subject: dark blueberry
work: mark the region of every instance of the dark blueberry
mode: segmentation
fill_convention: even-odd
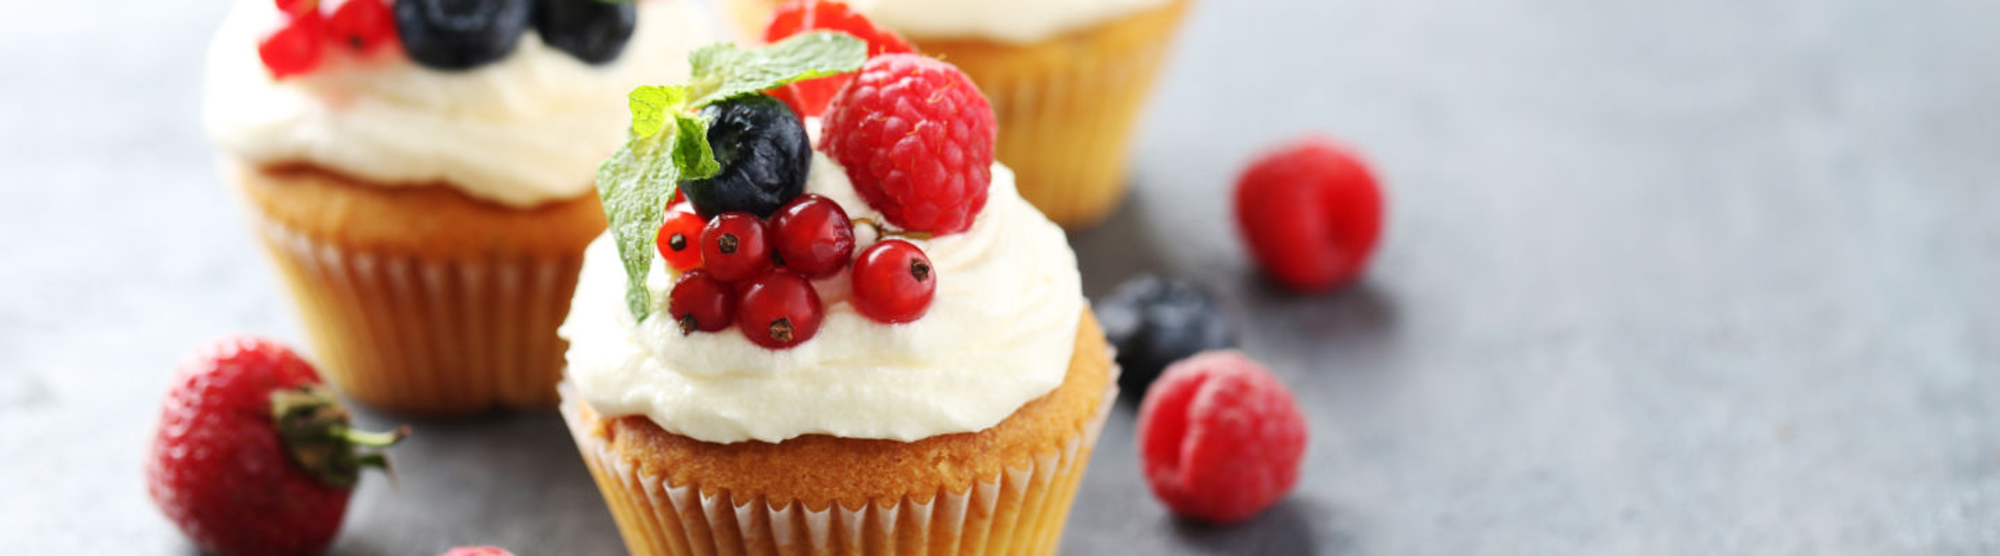
[[[719,173],[711,178],[686,182],[682,189],[697,211],[705,217],[740,211],[767,218],[784,204],[802,193],[812,154],[807,135],[800,120],[787,105],[767,95],[755,94],[705,106],[700,114],[709,120],[707,138],[721,168]]]
[[[1209,291],[1193,283],[1176,279],[1166,279],[1148,274],[1128,280],[1093,306],[1108,338],[1117,350],[1117,360],[1123,370],[1119,380],[1122,390],[1137,399],[1167,365],[1206,350],[1235,347],[1236,335],[1232,320]]]
[[[535,27],[543,41],[590,64],[605,64],[617,58],[632,34],[636,24],[636,8],[634,2],[608,2],[601,0],[540,0],[535,20]]]
[[[470,69],[504,58],[512,51],[531,22],[534,10],[532,0],[395,0],[395,17],[398,33],[406,51],[413,60],[426,67],[448,70]]]

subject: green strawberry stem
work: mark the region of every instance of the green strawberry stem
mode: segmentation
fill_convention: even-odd
[[[329,485],[339,488],[350,488],[357,483],[361,470],[367,466],[389,470],[387,458],[379,451],[360,452],[357,447],[384,448],[399,442],[410,433],[407,425],[390,432],[361,431],[351,427],[351,415],[330,390],[321,385],[314,384],[298,388],[274,391],[270,396],[273,420],[278,433],[294,463]]]

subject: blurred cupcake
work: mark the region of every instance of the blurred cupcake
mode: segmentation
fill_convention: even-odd
[[[800,121],[785,104],[756,92],[683,105],[647,122],[702,116],[720,170],[714,176],[680,181],[690,202],[672,207],[658,233],[614,220],[611,232],[590,245],[563,337],[570,342],[562,412],[633,554],[1052,554],[1117,386],[1109,345],[1082,297],[1076,260],[1063,232],[1017,193],[1013,172],[993,161],[991,108],[965,75],[943,62],[908,54],[885,54],[868,60],[816,130],[816,151],[799,137],[823,120]],[[709,59],[784,63],[789,75],[840,73],[854,68],[799,58],[861,56],[863,45],[849,37],[801,36],[762,50],[717,53]],[[672,183],[599,180],[619,197],[650,188],[662,198]],[[697,85],[773,72],[722,69],[692,78]],[[667,150],[628,149],[655,155],[611,162],[653,168]],[[765,80],[707,89],[763,91],[783,84]],[[791,48],[823,40],[846,40],[852,48]],[[695,254],[686,254],[686,230],[704,230]],[[676,87],[654,98],[678,98]]]
[[[246,198],[252,222],[286,282],[330,381],[355,400],[381,409],[428,413],[466,413],[491,407],[554,405],[564,349],[554,330],[564,317],[585,246],[606,224],[591,182],[596,163],[622,143],[628,114],[615,100],[642,82],[685,71],[685,53],[705,39],[704,15],[686,0],[646,0],[630,5],[575,0],[448,2],[361,0],[291,3],[296,13],[281,13],[270,0],[239,0],[210,45],[204,106],[206,128],[222,151],[224,174]]]
[[[1126,189],[1126,163],[1133,132],[1177,28],[1192,0],[1028,0],[1009,2],[974,0],[853,0],[847,3],[877,22],[905,36],[923,53],[951,62],[973,77],[991,100],[1002,130],[998,142],[999,160],[1017,171],[1020,193],[1060,225],[1074,228],[1096,223],[1118,206]],[[812,2],[773,0],[731,0],[725,4],[743,36],[768,38],[765,27],[782,3],[787,10],[810,9]]]

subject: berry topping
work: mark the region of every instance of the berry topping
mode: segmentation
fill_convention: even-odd
[[[876,321],[890,324],[911,322],[923,316],[931,303],[936,287],[936,274],[926,254],[915,245],[902,240],[891,239],[879,242],[864,250],[855,263],[851,278],[854,306],[865,316]]]
[[[386,0],[346,0],[333,9],[327,17],[327,26],[331,37],[360,52],[371,52],[384,45],[395,41],[397,34],[395,18]]]
[[[1383,196],[1371,171],[1352,151],[1322,136],[1306,136],[1284,145],[1254,162],[1240,178],[1236,186],[1235,209],[1242,236],[1257,262],[1275,282],[1298,291],[1319,291],[1353,281],[1362,272],[1375,246],[1382,227]]]
[[[539,0],[534,22],[537,31],[543,41],[590,64],[605,64],[617,58],[635,29],[637,16],[635,4],[631,2],[608,2],[600,0]]]
[[[1109,340],[1116,348],[1117,361],[1122,368],[1119,380],[1121,389],[1136,395],[1143,392],[1167,365],[1205,351],[1236,346],[1236,335],[1232,320],[1208,290],[1188,281],[1164,278],[1148,274],[1128,280],[1093,306]]]
[[[724,329],[733,323],[734,303],[734,293],[729,286],[703,270],[698,269],[689,271],[681,276],[670,293],[669,311],[680,327],[683,334],[690,334],[696,331],[712,332]]]
[[[800,120],[786,105],[767,95],[752,94],[706,106],[699,114],[710,122],[706,137],[720,167],[720,172],[706,179],[687,181],[681,188],[700,214],[710,215],[740,210],[765,218],[803,191],[812,156],[810,141]]]
[[[701,237],[701,252],[704,267],[720,281],[735,283],[757,277],[772,267],[771,250],[765,223],[749,213],[732,212],[723,214],[708,223]]]
[[[270,340],[240,336],[209,344],[177,369],[146,459],[147,490],[155,504],[195,544],[207,552],[226,554],[315,554],[327,546],[339,530],[350,495],[364,467],[385,465],[380,452],[359,452],[356,447],[392,445],[406,433],[368,433],[351,429],[349,416],[311,366],[292,351]]]
[[[868,57],[891,53],[911,53],[916,51],[909,43],[894,32],[878,26],[843,3],[823,0],[800,0],[787,3],[776,10],[764,33],[764,42],[775,42],[808,30],[826,30],[839,31],[866,41]],[[782,100],[801,116],[814,117],[821,115],[842,86],[853,78],[852,73],[796,82],[773,90],[772,94]]]
[[[1296,483],[1307,439],[1307,425],[1289,390],[1263,367],[1237,351],[1227,350],[1204,353],[1170,366],[1146,394],[1140,408],[1137,427],[1142,468],[1154,494],[1176,514],[1220,524],[1247,521],[1284,497]]]
[[[779,269],[767,273],[743,287],[737,310],[738,325],[743,334],[754,343],[770,349],[786,349],[808,340],[816,334],[823,316],[823,310],[819,297],[809,281],[790,271]]]
[[[285,16],[296,16],[305,13],[318,10],[318,0],[275,0],[274,4]]]
[[[320,64],[323,56],[323,43],[326,35],[325,20],[315,11],[309,10],[294,16],[287,16],[278,28],[261,39],[258,45],[259,57],[275,79],[281,79],[310,72]]]
[[[775,250],[786,267],[808,278],[825,278],[847,266],[854,251],[855,241],[853,226],[844,210],[838,203],[819,195],[810,193],[799,196],[780,209],[771,220],[771,230],[776,237]]]
[[[465,70],[499,60],[511,52],[530,23],[534,11],[532,0],[395,0],[394,14],[398,33],[411,59],[427,67],[445,70]]]
[[[706,223],[702,218],[691,213],[676,211],[671,211],[657,233],[656,243],[658,252],[668,265],[676,271],[684,272],[702,266],[703,260],[699,246]]]
[[[822,148],[845,168],[847,175],[862,198],[894,224],[910,230],[946,234],[966,231],[986,202],[994,155],[995,123],[991,105],[967,77],[951,64],[911,54],[889,54],[869,59],[854,80],[841,90],[827,114]]]

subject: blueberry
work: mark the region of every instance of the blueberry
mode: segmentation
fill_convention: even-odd
[[[757,93],[705,106],[700,112],[709,122],[707,138],[721,169],[716,176],[681,184],[686,197],[700,214],[710,216],[739,211],[770,217],[780,206],[803,193],[805,179],[811,164],[811,150],[808,137],[800,120],[787,105],[767,95]]]
[[[1188,281],[1163,278],[1148,274],[1128,280],[1093,306],[1110,342],[1117,348],[1117,361],[1122,366],[1121,390],[1139,397],[1167,365],[1207,350],[1235,347],[1236,335],[1232,320],[1208,290]]]
[[[422,66],[445,70],[462,70],[477,67],[503,58],[511,52],[530,23],[534,12],[532,0],[395,0],[395,17],[398,33],[408,55]]]
[[[633,33],[636,23],[636,8],[634,2],[607,2],[600,0],[540,0],[535,19],[535,26],[543,41],[590,64],[604,64],[616,59]]]

